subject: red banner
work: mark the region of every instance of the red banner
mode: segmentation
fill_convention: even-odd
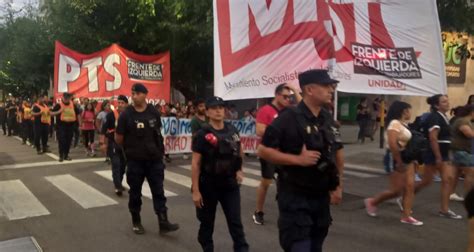
[[[98,52],[86,55],[79,53],[68,48],[56,40],[55,49],[54,88],[54,94],[55,98],[59,98],[63,92],[75,93],[75,97],[87,97],[100,100],[113,98],[119,95],[131,96],[131,86],[136,83],[141,83],[145,85],[149,91],[148,96],[149,102],[155,104],[163,100],[169,103],[170,97],[170,56],[169,52],[153,55],[139,55],[122,48],[116,44],[109,47]]]

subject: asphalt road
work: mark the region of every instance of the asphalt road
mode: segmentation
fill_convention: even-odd
[[[83,149],[73,149],[72,154],[73,162],[57,163],[55,155],[37,155],[34,149],[20,144],[17,138],[0,136],[0,241],[27,236],[34,236],[44,251],[201,251],[197,240],[198,222],[196,218],[189,188],[190,179],[189,160],[183,160],[182,155],[173,156],[173,161],[167,165],[165,188],[168,192],[168,206],[170,220],[181,225],[180,231],[164,236],[159,236],[156,216],[153,212],[151,199],[144,197],[142,211],[142,221],[147,232],[141,236],[131,233],[131,222],[127,207],[127,197],[117,197],[113,192],[109,166],[103,162],[104,158],[92,159],[85,157]],[[399,223],[400,212],[393,200],[380,206],[378,218],[367,217],[363,208],[363,198],[384,189],[387,183],[387,177],[381,173],[359,169],[349,169],[344,177],[345,191],[342,205],[331,208],[334,221],[324,247],[324,251],[465,251],[467,242],[467,220],[449,220],[436,216],[439,205],[439,182],[415,196],[414,216],[426,224],[420,228]],[[259,178],[259,167],[256,158],[247,158],[244,164],[247,180],[241,188],[243,222],[247,239],[252,251],[281,251],[278,241],[277,219],[278,215],[275,199],[275,185],[270,188],[265,208],[265,226],[256,226],[251,219],[255,206],[256,185]],[[232,243],[221,209],[219,209],[216,220],[214,238],[216,251],[232,251]],[[466,216],[461,203],[452,202],[451,209]],[[56,143],[50,142],[54,153]]]

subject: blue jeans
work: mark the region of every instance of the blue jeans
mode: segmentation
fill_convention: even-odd
[[[166,202],[166,198],[164,194],[164,187],[163,183],[164,179],[164,170],[165,166],[161,160],[148,160],[144,161],[132,160],[128,160],[127,181],[130,187],[129,196],[129,211],[132,213],[140,213],[142,203],[141,196],[142,196],[141,192],[145,177],[149,184],[152,195],[153,204],[155,213],[162,213],[167,211]]]
[[[212,236],[213,235],[215,218],[217,203],[220,202],[222,208],[225,216],[230,233],[234,243],[234,251],[245,252],[249,250],[249,247],[245,239],[244,231],[241,219],[240,192],[239,186],[227,189],[218,189],[208,184],[200,183],[200,190],[203,200],[204,207],[200,208],[196,208],[197,217],[200,222],[200,226],[198,236],[198,240],[202,247],[203,251],[208,252],[214,251],[214,248]]]

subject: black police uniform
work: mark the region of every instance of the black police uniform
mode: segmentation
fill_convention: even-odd
[[[7,134],[7,130],[6,126],[7,122],[7,113],[5,107],[0,107],[0,122],[3,132],[4,136],[5,135]]]
[[[39,116],[34,116],[34,133],[35,131],[34,138],[35,146],[39,154],[42,149],[42,152],[47,152],[48,150],[47,145],[48,147],[48,130],[50,126],[50,124],[44,123],[41,119],[42,115],[37,115]],[[34,106],[33,104],[32,112],[37,113],[41,112],[41,108],[36,103]],[[48,106],[45,104],[43,104],[43,106]]]
[[[339,183],[339,179],[335,162],[336,151],[342,148],[337,129],[331,114],[326,110],[322,108],[318,116],[314,116],[304,102],[300,102],[297,107],[284,110],[279,115],[267,128],[262,140],[262,144],[267,147],[278,149],[282,152],[297,155],[301,153],[302,148],[305,143],[308,150],[315,150],[321,152],[321,158],[315,166],[308,167],[294,166],[281,166],[277,182],[277,200],[280,213],[278,223],[280,244],[285,251],[290,251],[295,243],[303,242],[310,242],[311,251],[321,251],[323,242],[327,234],[332,220],[330,213],[330,197],[329,192],[337,187]]]
[[[57,134],[58,144],[59,150],[60,160],[69,158],[69,154],[74,132],[74,126],[77,120],[77,116],[80,115],[80,111],[77,106],[73,106],[74,111],[76,118],[73,122],[66,122],[61,120],[61,113],[56,117],[57,127]],[[61,105],[58,103],[53,107],[52,112],[56,112],[61,109]],[[59,101],[65,105],[68,105],[73,102],[71,101],[67,104],[62,101]]]
[[[164,149],[163,140],[161,133],[161,120],[159,112],[149,103],[146,110],[142,112],[137,112],[133,106],[129,106],[120,116],[116,130],[117,134],[123,135],[124,139],[123,147],[127,158],[127,182],[130,186],[129,197],[129,210],[132,215],[132,220],[134,227],[141,222],[140,215],[142,202],[141,197],[142,187],[145,177],[149,184],[152,195],[154,209],[159,218],[160,232],[167,232],[177,230],[180,226],[168,222],[166,202],[166,198],[164,194],[164,172],[165,166],[163,162]]]
[[[215,218],[217,203],[220,202],[225,215],[229,230],[234,243],[234,251],[248,251],[249,247],[245,239],[244,231],[241,219],[240,194],[240,189],[236,177],[236,172],[241,169],[242,164],[240,139],[237,129],[229,123],[225,123],[224,129],[220,130],[214,130],[211,125],[206,125],[196,133],[192,146],[192,151],[202,155],[199,183],[199,187],[203,202],[202,208],[196,208],[197,218],[201,222],[198,236],[198,240],[204,251],[214,251],[212,235],[213,235]],[[217,139],[217,145],[212,145],[205,137],[209,134],[213,134]]]
[[[7,114],[7,122],[8,132],[8,136],[10,136],[13,134],[17,134],[17,112],[18,108],[16,104],[16,103],[9,101],[6,106]]]
[[[122,183],[123,178],[125,173],[126,167],[125,153],[123,153],[122,148],[116,144],[114,137],[116,127],[116,123],[119,119],[115,117],[114,111],[110,111],[107,115],[104,123],[102,127],[101,134],[105,135],[107,139],[108,143],[107,148],[107,156],[111,158],[112,172],[112,176],[114,185],[116,190],[123,191],[124,189]]]

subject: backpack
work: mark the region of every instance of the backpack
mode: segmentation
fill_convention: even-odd
[[[405,163],[409,163],[413,161],[417,161],[420,164],[424,163],[423,162],[422,158],[423,152],[425,152],[428,148],[428,140],[425,134],[417,130],[407,127],[408,130],[410,130],[412,136],[410,140],[405,147],[405,148],[401,153],[401,157],[403,162]]]

